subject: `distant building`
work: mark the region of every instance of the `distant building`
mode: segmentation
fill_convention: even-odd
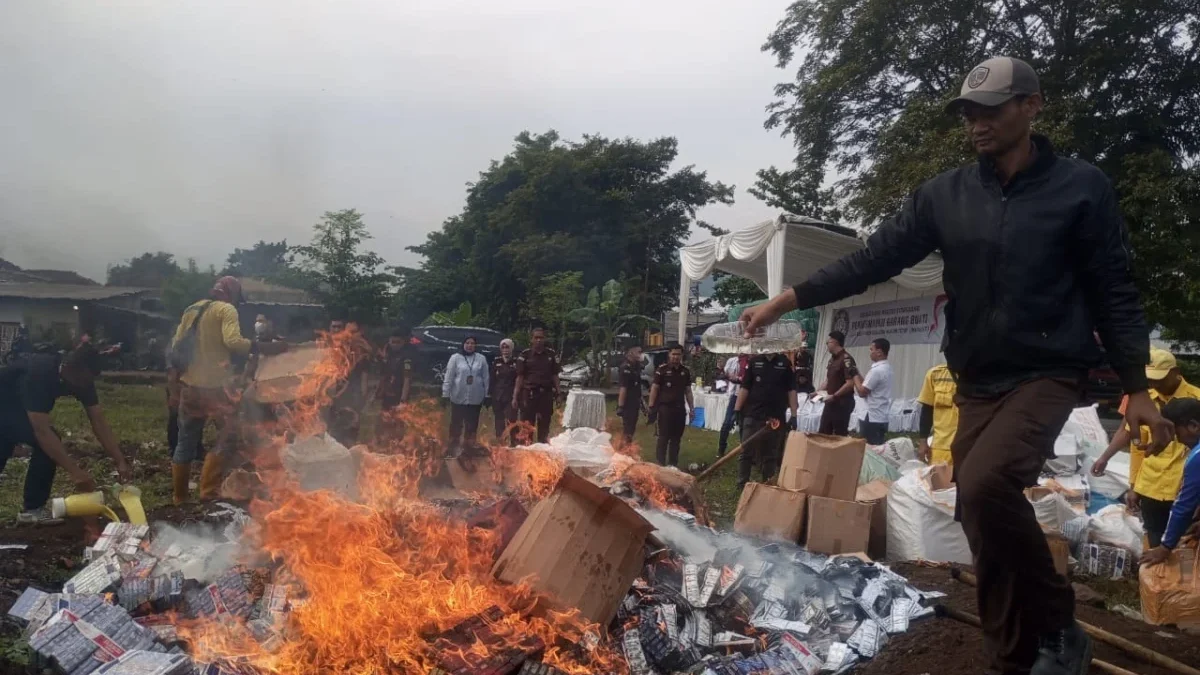
[[[155,326],[160,327],[171,322],[163,312],[157,289],[132,288],[38,282],[34,283],[16,283],[0,282],[0,353],[6,353],[21,324],[26,327],[33,342],[49,342],[66,346],[84,333],[101,336],[110,341],[136,344],[138,336]]]

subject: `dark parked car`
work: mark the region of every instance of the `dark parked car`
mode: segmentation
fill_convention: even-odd
[[[413,329],[410,344],[415,347],[414,369],[416,381],[441,383],[446,365],[451,355],[458,351],[466,337],[473,336],[477,341],[476,351],[485,356],[490,364],[494,357],[498,356],[500,351],[499,343],[505,336],[501,333],[492,329],[454,326],[421,326]]]

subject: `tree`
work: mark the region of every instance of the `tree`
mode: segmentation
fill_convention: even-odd
[[[766,295],[755,282],[747,278],[729,274],[718,273],[714,288],[713,297],[721,306],[728,307],[767,299]]]
[[[215,267],[211,266],[206,270],[201,270],[194,259],[188,259],[186,269],[178,272],[167,279],[161,286],[161,293],[163,304],[167,312],[173,316],[180,316],[192,304],[202,299],[207,298],[218,277]]]
[[[1101,3],[1072,0],[918,0],[904,4],[879,0],[796,0],[763,45],[782,68],[795,67],[795,80],[777,85],[765,125],[793,138],[797,153],[794,168],[761,170],[752,192],[772,204],[794,212],[827,218],[835,211],[870,228],[895,211],[916,185],[940,172],[973,160],[970,148],[956,120],[942,112],[944,104],[958,92],[967,69],[993,55],[1004,54],[1026,59],[1039,72],[1047,106],[1036,127],[1062,151],[1096,164],[1110,176],[1119,191],[1139,261],[1134,270],[1144,294],[1162,296],[1159,287],[1175,289],[1197,258],[1195,201],[1187,201],[1197,181],[1200,126],[1200,24],[1193,0],[1109,0]],[[1148,304],[1151,319],[1173,330],[1196,334],[1196,323],[1184,324],[1198,309],[1195,293],[1176,292]],[[823,177],[836,174],[843,178],[827,186]]]
[[[181,271],[172,254],[161,251],[156,253],[146,252],[139,256],[129,259],[126,263],[111,265],[107,271],[106,285],[148,288],[161,288],[164,282]]]
[[[570,336],[570,313],[579,307],[584,294],[583,273],[578,271],[557,273],[543,277],[534,292],[526,312],[530,319],[537,320],[549,327],[557,341],[559,355],[565,357],[567,341]]]
[[[514,149],[500,161],[494,161],[467,190],[465,209],[411,250],[425,257],[419,268],[399,270],[402,285],[397,309],[403,316],[422,316],[432,310],[447,309],[466,299],[507,331],[522,321],[522,299],[532,297],[548,275],[570,271],[581,272],[584,285],[599,285],[612,278],[628,278],[632,304],[642,313],[656,314],[672,306],[679,273],[676,252],[695,221],[696,209],[711,203],[731,203],[734,190],[690,166],[671,170],[679,151],[675,138],[662,138],[645,142],[586,135],[578,142],[562,141],[554,131],[538,135],[525,132],[516,137]]]
[[[236,248],[228,255],[225,267],[221,274],[239,277],[251,277],[286,286],[299,288],[303,287],[304,283],[299,271],[290,264],[290,248],[285,240],[277,242],[268,242],[261,240],[248,249]]]
[[[428,325],[433,325],[467,327],[480,327],[486,323],[486,318],[474,314],[470,301],[464,301],[452,312],[436,312],[432,314],[421,323]]]
[[[568,319],[583,325],[590,344],[590,349],[584,357],[594,378],[599,376],[600,383],[607,383],[609,373],[606,365],[607,355],[616,349],[616,338],[627,328],[637,324],[652,325],[659,324],[653,318],[643,315],[632,313],[632,303],[621,283],[615,279],[607,281],[602,288],[594,287],[588,292],[586,305],[569,312]]]
[[[357,210],[350,209],[334,212],[326,212],[321,222],[313,226],[314,234],[311,244],[291,247],[289,263],[299,265],[307,279],[306,289],[321,301],[330,313],[369,325],[381,321],[390,300],[392,287],[395,282],[394,275],[381,271],[385,261],[374,252],[363,250],[363,244],[372,237]]]

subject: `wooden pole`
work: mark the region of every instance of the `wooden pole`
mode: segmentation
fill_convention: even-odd
[[[951,618],[960,622],[977,628],[981,628],[981,623],[978,617],[943,605],[936,605],[935,608],[936,615]],[[1091,665],[1104,672],[1113,675],[1138,675],[1138,674],[1107,662],[1093,658]]]
[[[1200,675],[1200,670],[1194,668],[1167,656],[1083,621],[1077,620],[1078,624],[1093,638],[1115,647],[1152,665],[1159,666],[1183,675]],[[969,572],[955,568],[951,568],[951,576],[961,582],[977,588],[977,578]]]
[[[718,469],[743,451],[745,445],[754,440],[767,431],[778,429],[780,422],[777,420],[769,420],[768,423],[753,434],[732,450],[728,452],[705,470],[696,476],[696,482],[702,481],[713,474]]]

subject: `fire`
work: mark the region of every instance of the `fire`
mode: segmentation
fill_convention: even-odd
[[[328,336],[326,355],[313,376],[303,378],[297,399],[271,423],[245,436],[259,439],[254,463],[271,497],[252,504],[253,525],[242,536],[258,559],[270,559],[276,584],[286,585],[293,603],[276,640],[264,641],[241,622],[206,618],[184,623],[180,628],[198,661],[229,661],[262,673],[332,672],[371,675],[382,673],[424,673],[450,662],[477,664],[499,652],[543,643],[542,660],[570,674],[629,672],[615,652],[595,639],[603,630],[575,614],[540,610],[537,597],[527,586],[499,584],[491,575],[499,534],[445,515],[443,509],[420,498],[421,480],[438,472],[445,460],[440,442],[441,416],[432,406],[417,403],[390,413],[383,423],[403,425],[405,434],[382,439],[369,449],[357,448],[360,504],[328,491],[300,492],[280,465],[279,453],[288,441],[324,431],[322,410],[363,353],[355,334]],[[547,453],[491,448],[491,466],[498,483],[511,485],[522,498],[535,499],[548,495],[564,471],[564,461]],[[463,645],[437,636],[470,619],[485,621],[488,636]]]
[[[642,463],[635,463],[627,466],[624,471],[619,474],[618,478],[629,483],[634,490],[650,502],[652,506],[661,510],[679,509],[678,498],[670,488],[662,483],[656,476],[656,469],[649,465]]]

